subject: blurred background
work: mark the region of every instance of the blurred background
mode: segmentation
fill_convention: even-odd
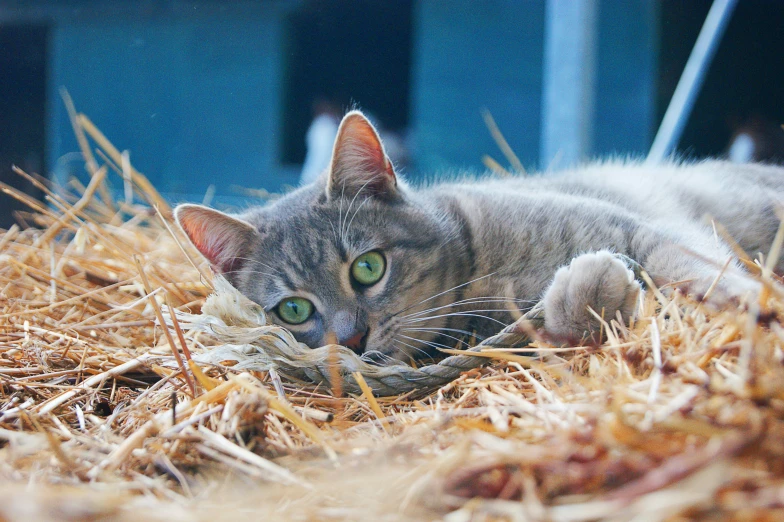
[[[336,117],[355,106],[368,112],[380,128],[399,169],[413,181],[459,170],[483,171],[482,155],[490,154],[507,166],[481,116],[486,108],[525,167],[530,170],[562,167],[574,161],[613,154],[645,156],[710,6],[709,0],[352,0],[224,1],[214,0],[3,0],[0,4],[0,180],[20,187],[11,165],[60,179],[85,171],[59,89],[67,88],[79,112],[84,112],[156,187],[171,201],[201,201],[214,185],[213,204],[242,204],[246,187],[276,191],[299,184],[309,147],[332,131]],[[784,122],[784,2],[777,0],[740,0],[718,49],[677,151],[688,158],[729,155],[734,142],[737,159],[781,160],[784,150],[780,124]],[[0,202],[0,228],[10,225],[15,203],[4,197]]]

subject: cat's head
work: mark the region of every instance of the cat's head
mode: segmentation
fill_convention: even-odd
[[[176,220],[213,267],[246,296],[263,306],[273,320],[289,329],[298,340],[314,348],[335,340],[361,353],[405,359],[434,347],[445,329],[462,329],[461,317],[449,316],[443,307],[456,300],[461,293],[449,290],[465,282],[469,268],[464,260],[466,248],[459,224],[445,212],[407,188],[397,175],[372,124],[357,110],[344,116],[337,135],[330,168],[314,184],[303,187],[268,205],[251,209],[240,215],[229,215],[198,205],[179,205],[175,211]]]

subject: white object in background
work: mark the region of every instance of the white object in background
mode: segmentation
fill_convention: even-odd
[[[749,134],[741,133],[735,137],[729,148],[728,157],[733,163],[748,163],[754,161],[755,151],[756,147],[753,139]]]
[[[547,0],[545,17],[545,37],[541,140],[540,147],[540,160],[542,168],[565,168],[580,162],[590,151],[592,143],[592,123],[595,94],[596,44],[598,5],[597,0]]]
[[[306,134],[306,155],[300,179],[300,184],[305,185],[314,181],[324,170],[328,168],[331,160],[333,145],[337,135],[339,123],[338,119],[334,115],[322,113],[314,118]]]
[[[712,5],[690,55],[647,157],[646,163],[651,164],[660,163],[673,152],[680,138],[702,84],[705,73],[710,64],[738,0],[714,0]]]

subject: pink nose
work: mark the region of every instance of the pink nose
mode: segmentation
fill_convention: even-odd
[[[367,332],[367,331],[358,333],[342,343],[345,346],[357,353],[361,353],[362,349],[362,343],[363,339]]]

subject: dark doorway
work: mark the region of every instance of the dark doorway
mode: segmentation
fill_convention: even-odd
[[[784,143],[784,92],[781,87],[784,82],[784,2],[769,0],[749,0],[738,3],[716,54],[679,145],[678,152],[687,157],[719,156],[725,154],[731,138],[740,129],[747,127],[759,128],[775,142]],[[661,34],[658,112],[658,122],[662,118],[690,52],[711,5],[711,0],[666,0],[661,3]],[[782,161],[781,151],[776,159]]]
[[[47,27],[39,25],[9,25],[0,27],[0,132],[0,180],[38,198],[40,194],[30,184],[11,170],[12,165],[16,165],[29,173],[45,173],[45,124]],[[14,221],[13,212],[27,207],[7,196],[0,194],[0,228],[8,228]]]
[[[412,39],[412,0],[381,2],[374,0],[310,0],[290,16],[287,29],[286,72],[284,87],[283,144],[281,159],[283,163],[301,164],[305,155],[305,135],[312,118],[313,103],[320,99],[327,99],[343,110],[351,108],[354,103],[373,114],[384,126],[394,131],[402,130],[408,124],[409,104],[409,85]]]

